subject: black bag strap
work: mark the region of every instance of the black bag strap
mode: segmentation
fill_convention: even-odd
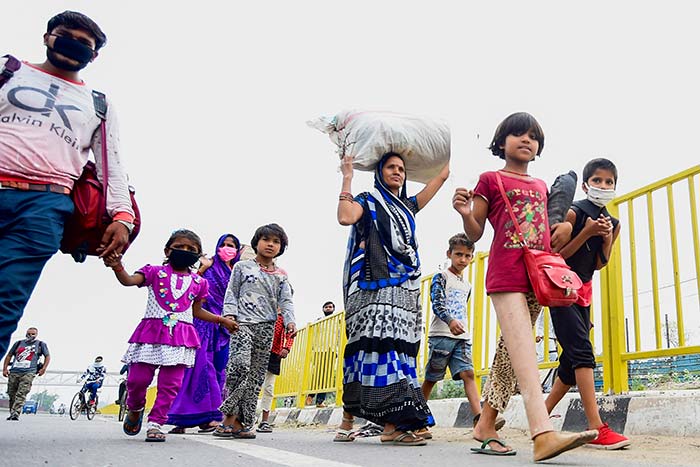
[[[13,56],[8,54],[3,57],[7,59],[0,74],[0,88],[11,78],[12,78],[15,72],[18,71],[21,66],[21,62]]]
[[[107,115],[107,103],[105,94],[97,90],[93,90],[92,93],[94,106],[96,115],[103,121],[106,121]]]
[[[101,149],[102,172],[103,178],[102,182],[103,200],[104,205],[102,207],[103,212],[106,212],[106,208],[108,184],[108,168],[106,124],[107,112],[107,103],[105,94],[94,89],[92,92],[94,106],[96,115],[100,118],[100,127]]]

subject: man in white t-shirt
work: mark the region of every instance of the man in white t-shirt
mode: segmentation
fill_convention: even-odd
[[[0,355],[5,355],[11,334],[15,329],[46,262],[59,248],[66,219],[72,214],[74,207],[69,194],[87,161],[90,152],[101,154],[100,119],[96,114],[92,91],[79,77],[80,70],[97,58],[99,49],[106,43],[106,36],[95,22],[81,13],[66,11],[50,18],[43,38],[47,57],[43,62],[32,64],[8,56],[0,58],[0,187],[0,278]],[[112,106],[108,104],[106,118],[109,186],[107,197],[107,208],[114,221],[109,225],[101,242],[102,256],[121,252],[133,227],[134,216],[125,172],[120,161],[117,121]],[[101,157],[96,157],[99,177],[103,179]]]

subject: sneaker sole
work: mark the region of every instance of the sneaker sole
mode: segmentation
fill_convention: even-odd
[[[625,448],[631,445],[631,440],[624,440],[626,441],[621,441],[617,443],[608,445],[596,444],[590,443],[586,444],[586,447],[603,450],[617,450]]]

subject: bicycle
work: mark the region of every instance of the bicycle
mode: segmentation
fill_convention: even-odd
[[[125,390],[122,395],[122,396],[119,400],[119,406],[118,421],[122,422],[124,419],[127,412],[126,399],[127,401],[127,391]]]
[[[85,400],[85,393],[87,390],[86,385],[82,385],[84,386],[74,395],[70,406],[69,413],[71,420],[76,420],[80,414],[80,413],[85,412],[87,419],[92,420],[97,412],[98,396],[95,396],[94,403],[90,404]]]

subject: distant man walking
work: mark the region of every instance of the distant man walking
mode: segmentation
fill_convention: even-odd
[[[48,347],[44,342],[37,340],[38,332],[37,328],[31,326],[26,333],[26,338],[14,343],[3,362],[3,376],[8,377],[8,385],[7,392],[10,399],[10,414],[6,420],[18,421],[27,396],[31,389],[35,376],[43,376],[50,362],[50,357]],[[39,356],[44,356],[43,364],[39,367]]]

